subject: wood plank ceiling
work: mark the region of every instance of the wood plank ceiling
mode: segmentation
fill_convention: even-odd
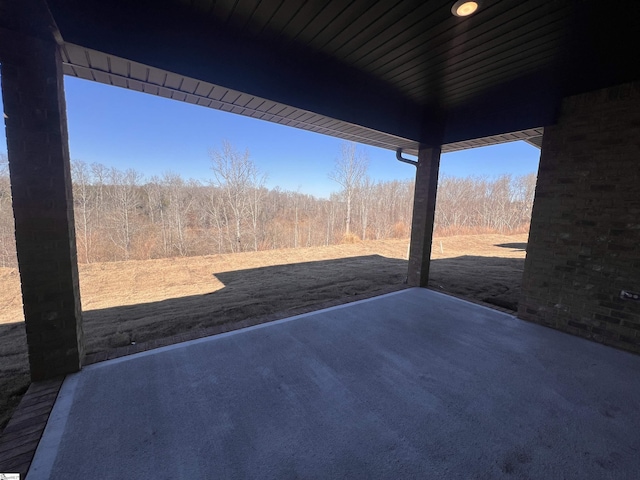
[[[421,104],[428,104],[436,98],[446,105],[455,105],[489,85],[509,79],[540,67],[558,56],[557,46],[563,35],[569,5],[562,1],[546,2],[480,2],[485,4],[473,18],[458,19],[450,13],[451,1],[417,1],[327,0],[302,2],[294,0],[273,1],[247,0],[228,1],[192,0],[188,4],[199,13],[234,27],[240,33],[258,39],[266,35],[285,43],[301,45],[339,60],[386,82]],[[489,71],[491,75],[478,75]]]

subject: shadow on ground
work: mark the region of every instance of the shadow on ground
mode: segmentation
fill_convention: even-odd
[[[215,274],[225,287],[207,294],[168,299],[163,301],[95,310],[84,311],[85,352],[89,354],[139,342],[161,339],[196,329],[225,325],[232,329],[285,317],[328,306],[404,288],[407,271],[407,261],[374,255],[340,259],[265,267]],[[525,260],[498,257],[462,256],[454,258],[433,260],[431,264],[431,280],[429,286],[445,293],[452,293],[516,310]],[[0,430],[4,426],[11,412],[28,386],[28,365],[24,322],[0,325],[0,411],[4,412],[0,420]]]
[[[0,324],[0,433],[10,418],[11,414],[28,388],[30,382],[25,325],[24,321],[5,324]]]
[[[511,243],[495,244],[494,246],[505,248],[512,249],[519,251],[526,251],[527,245],[527,243],[522,242],[524,243]]]
[[[136,342],[147,341],[170,336],[196,329],[222,325],[278,313],[284,316],[295,314],[298,309],[338,299],[356,300],[363,296],[386,291],[393,287],[402,288],[406,275],[407,261],[372,255],[359,257],[274,266],[217,273],[215,277],[224,284],[224,288],[200,295],[195,295],[149,303],[109,308],[84,312],[85,345],[87,354]]]
[[[84,312],[85,347],[88,354],[129,344],[163,338],[191,330],[235,323],[276,314],[281,318],[298,313],[300,309],[312,307],[323,308],[327,302],[338,301],[342,303],[404,287],[407,270],[407,261],[375,255],[256,268],[214,274],[224,284],[224,288],[205,294],[169,299],[157,302],[109,308]],[[498,257],[462,256],[454,258],[433,260],[431,264],[431,278],[429,286],[437,290],[464,296],[513,310],[517,310],[524,260]]]
[[[468,256],[462,256],[454,258],[433,260],[431,264],[429,286],[434,289],[459,295],[516,311],[520,294],[524,265],[524,259],[496,257]]]

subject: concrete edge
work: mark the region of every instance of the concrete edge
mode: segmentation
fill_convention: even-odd
[[[399,294],[408,290],[412,290],[411,287],[400,290],[368,298],[325,308],[288,317],[242,328],[226,332],[195,339],[185,341],[119,357],[92,364],[83,368],[83,370],[91,370],[109,366],[121,362],[144,357],[149,355],[186,347],[192,345],[223,338],[245,332],[266,328],[316,315],[322,313],[347,308],[352,306],[370,302],[382,298]]]
[[[61,389],[65,376],[45,381],[32,383],[11,417],[0,438],[0,473],[19,473],[21,478],[25,478],[29,470],[39,444]]]
[[[77,373],[68,375],[63,382],[37,447],[34,453],[28,473],[26,478],[36,478],[49,479],[65,429],[73,401],[74,394],[79,380],[79,372]]]

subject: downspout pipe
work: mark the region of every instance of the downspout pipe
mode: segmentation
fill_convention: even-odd
[[[418,161],[415,161],[402,157],[402,148],[398,148],[396,151],[396,159],[401,162],[409,164],[415,166],[417,169],[418,163]],[[409,261],[411,244],[409,243],[407,251],[407,261],[408,259]],[[408,283],[408,274],[404,279],[403,283],[406,284]]]
[[[396,159],[401,162],[413,165],[413,166],[417,167],[419,161],[415,161],[402,157],[402,148],[398,148],[396,151]]]

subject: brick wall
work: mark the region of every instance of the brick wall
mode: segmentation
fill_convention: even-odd
[[[408,269],[408,286],[427,287],[429,274],[431,248],[435,214],[435,208],[437,185],[441,151],[439,147],[434,148],[420,148],[415,183],[412,223]]]
[[[16,239],[32,379],[41,380],[80,369],[83,351],[82,327],[74,230],[73,207],[61,59],[56,43],[16,35],[10,54],[0,51],[2,63],[2,84],[9,164],[16,231]]]
[[[640,83],[635,83],[564,99],[558,125],[545,127],[519,311],[519,317],[613,346],[640,353],[640,302],[620,299],[621,289],[640,292]]]

